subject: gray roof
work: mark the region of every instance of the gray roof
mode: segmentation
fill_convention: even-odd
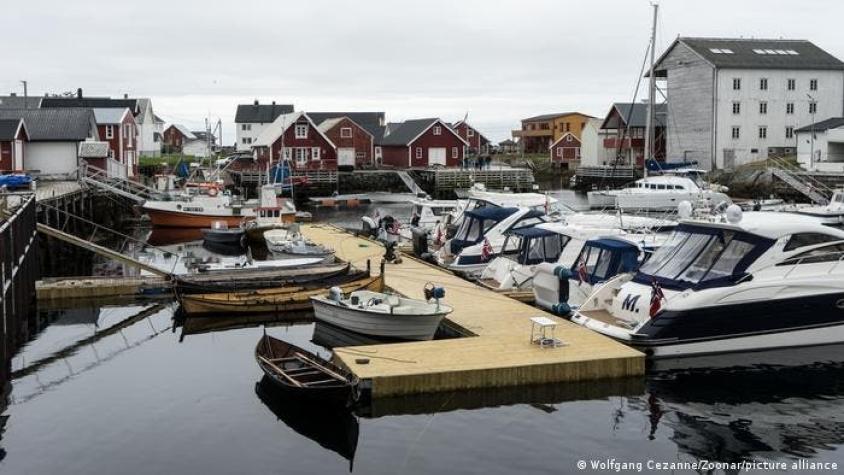
[[[78,153],[81,158],[104,158],[108,157],[109,151],[109,145],[107,142],[97,141],[85,141],[79,143],[79,149]]]
[[[72,97],[44,97],[41,101],[41,108],[129,108],[135,114],[137,111],[137,99],[114,99],[106,97],[85,97],[79,98],[74,96]]]
[[[206,141],[209,134],[205,131],[191,131],[195,138],[199,140]],[[212,133],[211,135],[211,140],[213,144],[216,140],[216,138]]]
[[[662,59],[679,43],[684,44],[714,66],[720,68],[765,69],[840,70],[844,69],[844,63],[808,40],[704,38],[690,37],[680,37],[665,51],[654,69],[659,70]]]
[[[628,128],[643,128],[647,127],[647,103],[614,103],[610,111],[600,127],[603,129],[617,129],[619,126],[614,119],[612,112],[616,109],[623,120],[626,120]],[[667,111],[667,104],[663,103],[655,104],[655,122],[656,126],[665,126],[665,118]]]
[[[376,139],[383,135],[383,130],[380,130],[384,123],[385,117],[385,112],[307,112],[307,115],[312,119],[315,124],[319,124],[328,119],[343,117],[347,117],[374,136]]]
[[[26,109],[28,103],[28,108],[39,108],[42,97],[30,96],[26,97],[15,95],[8,96],[0,96],[0,109]]]
[[[21,121],[19,117],[18,119],[4,119],[0,120],[0,141],[7,141],[14,140],[19,126]]]
[[[835,117],[820,121],[797,129],[794,131],[798,133],[807,132],[825,132],[826,130],[838,128],[844,126],[844,117]]]
[[[120,123],[126,110],[125,108],[94,108],[93,110],[95,119],[98,124],[116,124]]]
[[[80,108],[59,108],[57,109],[0,109],[0,119],[14,119],[23,118],[30,136],[30,141],[82,141],[89,137],[95,125],[92,109]]]
[[[402,123],[397,127],[393,128],[394,124],[390,123],[390,133],[382,138],[380,144],[385,146],[396,145],[407,145],[420,134],[440,119],[435,118],[409,120]]]
[[[235,123],[271,123],[280,115],[294,112],[294,106],[291,104],[242,104],[237,107],[235,119]]]

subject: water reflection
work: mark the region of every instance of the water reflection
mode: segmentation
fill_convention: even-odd
[[[297,433],[314,441],[324,448],[338,454],[349,461],[349,472],[353,470],[354,457],[358,446],[359,430],[359,425],[355,416],[347,408],[312,404],[297,398],[291,398],[274,386],[268,377],[264,376],[255,386],[255,392],[263,403],[281,421]]]

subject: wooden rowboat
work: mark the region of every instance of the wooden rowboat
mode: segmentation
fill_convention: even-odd
[[[257,313],[274,314],[304,310],[310,310],[312,306],[310,298],[324,293],[327,288],[338,287],[344,292],[363,290],[382,291],[384,287],[383,265],[379,275],[373,276],[368,267],[367,271],[357,271],[316,281],[299,284],[292,284],[279,287],[239,292],[228,292],[180,295],[179,299],[184,312],[189,316],[216,314],[234,314]]]
[[[187,293],[222,292],[277,287],[297,283],[313,282],[349,273],[350,265],[347,263],[333,263],[331,264],[318,264],[305,267],[269,267],[247,268],[191,274],[180,275],[175,278],[177,292],[181,294]]]
[[[358,378],[346,370],[314,354],[283,341],[264,334],[256,346],[255,359],[262,370],[278,389],[292,396],[336,404],[347,405],[357,400]]]

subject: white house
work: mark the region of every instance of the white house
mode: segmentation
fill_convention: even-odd
[[[242,104],[237,107],[235,120],[236,136],[236,151],[251,151],[253,145],[262,132],[282,114],[288,114],[294,112],[294,108],[292,104],[276,104],[274,100],[271,104],[261,104],[256,99],[253,104]]]
[[[834,117],[796,129],[795,133],[797,145],[797,155],[798,161],[803,168],[816,171],[844,173],[844,117]]]
[[[26,124],[29,140],[24,143],[23,168],[38,173],[41,178],[58,177],[76,172],[80,165],[79,144],[88,139],[99,140],[98,130],[92,110],[79,108],[57,108],[55,109],[0,109],[0,119],[23,119]]]
[[[613,149],[609,149],[605,147],[605,140],[615,136],[614,132],[608,129],[601,129],[603,119],[595,118],[590,118],[586,122],[581,134],[580,163],[581,166],[602,166],[611,164],[614,158]]]
[[[654,69],[658,79],[666,81],[668,112],[666,120],[667,161],[696,160],[702,168],[729,168],[773,155],[794,154],[797,146],[795,130],[814,121],[815,117],[836,117],[844,115],[844,63],[809,41],[794,40],[697,38],[679,37],[661,56]]]

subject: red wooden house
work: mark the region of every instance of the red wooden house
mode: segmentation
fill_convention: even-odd
[[[485,155],[489,152],[488,148],[490,141],[476,129],[464,121],[458,121],[451,126],[468,144],[468,150],[469,154]]]
[[[127,176],[135,176],[138,172],[137,150],[138,146],[137,139],[138,127],[131,110],[127,108],[94,108],[93,110],[100,138],[109,144],[109,157],[126,167]]]
[[[374,151],[374,138],[371,133],[347,116],[325,119],[317,128],[336,146],[337,168],[349,169],[371,167],[373,163]]]
[[[552,163],[557,166],[568,169],[572,162],[576,162],[580,160],[581,141],[573,134],[569,132],[562,136],[549,147]]]
[[[608,137],[604,139],[604,148],[611,149],[609,153],[625,164],[642,166],[644,162],[646,136],[647,130],[647,104],[641,103],[614,103],[601,125],[601,129],[607,132]],[[657,160],[664,161],[666,144],[665,133],[665,126],[666,104],[655,104],[654,143],[654,153]]]
[[[305,112],[295,112],[281,115],[260,134],[253,143],[254,156],[260,167],[270,163],[274,163],[280,160],[289,160],[294,169],[303,170],[337,170],[337,147],[317,126]]]
[[[195,135],[183,126],[179,124],[170,124],[162,133],[163,145],[165,149],[165,152],[180,152],[185,143],[197,139]]]
[[[25,122],[21,117],[16,119],[4,119],[0,120],[0,172],[7,171],[19,171],[24,169],[24,143],[29,140],[29,134]]]
[[[382,152],[382,164],[398,168],[426,168],[432,166],[441,166],[452,167],[459,166],[464,158],[468,142],[459,136],[454,130],[441,120],[436,118],[411,120],[389,126],[379,144]]]

